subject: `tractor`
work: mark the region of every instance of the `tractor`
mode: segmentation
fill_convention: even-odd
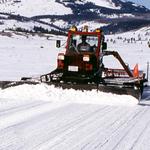
[[[82,30],[78,30],[74,25],[69,31],[68,34],[67,45],[66,43],[65,53],[59,53],[57,59],[57,68],[53,71],[47,74],[42,75],[40,78],[41,82],[45,82],[46,83],[55,85],[57,87],[67,88],[68,89],[72,88],[78,90],[91,90],[95,89],[98,91],[110,92],[118,94],[124,94],[131,95],[140,100],[143,90],[143,89],[147,80],[144,72],[138,70],[138,65],[136,65],[134,69],[130,71],[129,67],[123,60],[117,51],[107,51],[107,43],[105,42],[105,38],[102,29],[97,29],[93,31],[88,31],[88,27],[86,25]],[[114,56],[119,62],[122,66],[123,69],[106,68],[103,59],[107,56]],[[56,46],[59,47],[61,46],[61,42],[59,39],[56,43]]]

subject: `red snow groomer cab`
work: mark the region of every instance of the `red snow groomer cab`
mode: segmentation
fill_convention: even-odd
[[[96,89],[102,91],[115,93],[120,94],[124,94],[131,95],[139,99],[143,91],[144,86],[144,82],[146,82],[145,75],[143,72],[138,70],[138,67],[135,68],[134,71],[129,69],[128,65],[126,65],[120,56],[117,51],[110,51],[106,50],[107,48],[107,44],[104,40],[104,36],[101,29],[97,29],[94,31],[88,31],[87,25],[82,31],[78,31],[78,29],[74,26],[69,30],[65,53],[59,53],[57,60],[57,68],[50,73],[41,76],[41,81],[46,83],[53,84],[57,87],[67,88],[68,89],[70,88],[82,90],[89,90]],[[104,68],[106,67],[103,61],[103,58],[110,55],[114,56],[121,64],[123,69]],[[56,45],[60,48],[60,41],[57,41]]]

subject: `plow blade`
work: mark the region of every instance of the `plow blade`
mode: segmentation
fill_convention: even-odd
[[[0,87],[1,89],[5,89],[11,87],[17,86],[25,84],[31,84],[35,85],[40,83],[41,82],[29,81],[24,81],[20,80],[22,81],[0,81]]]
[[[109,85],[105,86],[107,85],[100,84],[96,85],[97,84],[75,84],[69,83],[71,84],[67,83],[57,83],[53,82],[55,83],[49,83],[50,85],[54,85],[56,87],[64,89],[71,89],[85,91],[97,90],[97,92],[101,91],[102,92],[115,94],[120,95],[130,95],[134,97],[139,100],[141,99],[141,90],[139,89],[135,89],[132,87],[121,87],[113,85],[114,86]]]

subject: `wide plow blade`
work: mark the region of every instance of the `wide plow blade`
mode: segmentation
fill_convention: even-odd
[[[103,92],[110,93],[108,92],[120,95],[129,95],[134,97],[140,101],[141,99],[141,91],[139,89],[135,89],[131,87],[123,87],[123,88],[115,86],[100,86],[99,85],[98,90]]]

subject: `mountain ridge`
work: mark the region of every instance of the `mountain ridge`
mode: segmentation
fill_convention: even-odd
[[[0,14],[1,12],[0,18],[3,18],[2,14],[7,16],[4,21],[0,21],[5,24],[6,20],[12,19],[26,23],[32,21],[40,24],[37,26],[42,26],[43,23],[49,31],[53,25],[52,29],[57,30],[61,29],[64,31],[68,29],[72,25],[82,26],[80,24],[87,22],[87,23],[92,22],[99,24],[100,27],[104,25],[103,29],[104,29],[106,33],[115,32],[120,31],[118,32],[123,32],[132,29],[145,26],[150,24],[149,13],[150,15],[150,10],[143,6],[135,4],[131,2],[123,0],[50,0],[52,1],[44,0],[38,0],[34,1],[26,0],[11,0],[3,1],[3,3],[0,3]],[[125,27],[124,23],[127,24]],[[135,23],[138,22],[138,24]]]

